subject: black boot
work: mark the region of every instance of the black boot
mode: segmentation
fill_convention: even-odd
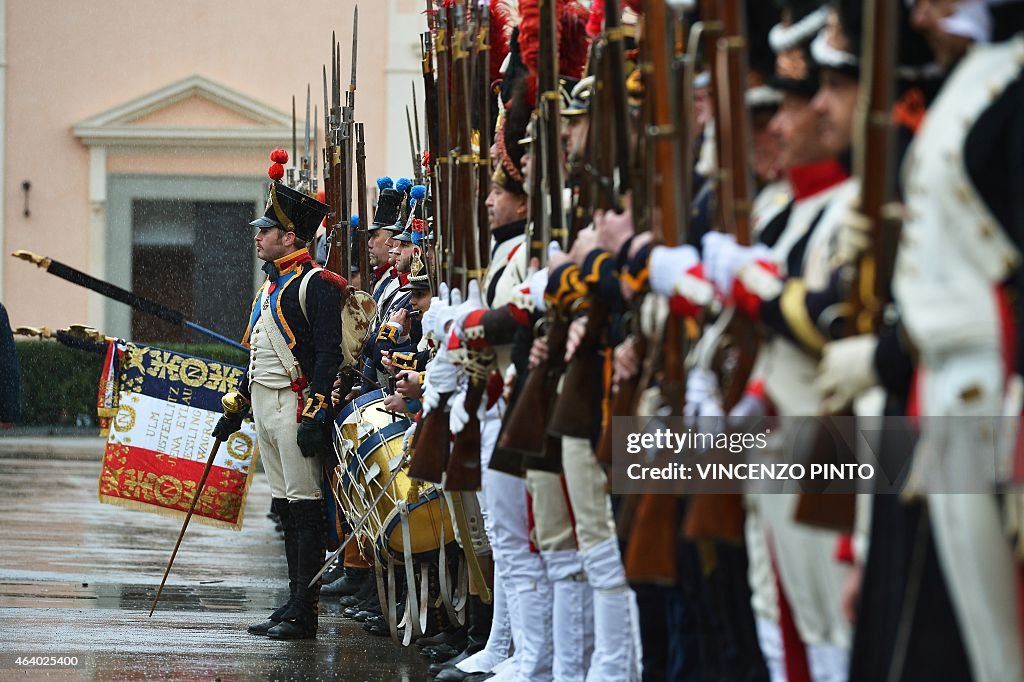
[[[363,586],[367,578],[373,579],[372,570],[367,568],[344,568],[336,579],[328,583],[327,581],[328,575],[324,575],[325,581],[321,593],[323,595],[351,596],[356,594]]]
[[[311,588],[309,583],[322,567],[326,543],[323,504],[321,500],[303,500],[288,503],[295,527],[293,531],[297,539],[296,592],[290,606],[281,616],[280,622],[267,632],[267,636],[276,639],[307,639],[316,637],[318,621],[318,608],[321,583],[319,579]]]
[[[251,634],[265,636],[269,630],[280,622],[282,614],[286,611],[295,595],[296,587],[296,571],[297,563],[296,556],[297,546],[294,533],[285,532],[285,551],[288,568],[289,586],[289,600],[273,612],[266,621],[249,626],[246,631]],[[271,506],[272,512],[279,520],[283,528],[293,528],[293,520],[289,508],[287,499],[279,498],[273,498]]]
[[[344,609],[348,609],[357,606],[371,598],[376,599],[377,583],[374,575],[371,571],[355,594],[343,597],[338,600],[339,605]],[[352,614],[362,609],[356,609]]]
[[[493,606],[484,603],[477,595],[470,595],[468,606],[468,626],[465,632],[465,637],[460,641],[443,643],[425,648],[422,653],[435,662],[440,667],[431,666],[430,671],[436,674],[446,667],[450,667],[483,649],[486,645],[493,616]]]

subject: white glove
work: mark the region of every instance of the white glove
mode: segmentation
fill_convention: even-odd
[[[686,386],[684,415],[690,417],[724,417],[724,412],[719,394],[719,388],[717,378],[711,370],[700,367],[695,367],[688,373]]]
[[[649,257],[650,287],[653,292],[659,295],[667,297],[677,293],[677,280],[700,263],[700,255],[694,247],[689,244],[675,247],[656,246],[652,250]]]
[[[730,411],[726,421],[730,428],[737,431],[745,431],[749,429],[767,414],[767,406],[764,399],[750,393],[745,393]]]
[[[442,283],[439,288],[439,296],[432,298],[430,309],[424,314],[422,323],[424,334],[438,346],[447,337],[447,330],[454,317],[456,308],[461,304],[461,293],[457,290],[451,292],[450,299],[447,285]]]
[[[741,246],[737,244],[734,235],[714,231],[706,234],[702,241],[706,277],[725,295],[731,295],[736,274],[745,266],[759,259],[769,260],[772,252],[765,245]]]
[[[451,393],[456,390],[458,381],[458,372],[456,366],[449,361],[447,350],[447,344],[442,344],[434,359],[426,366],[425,381],[425,387],[422,401],[424,415],[437,408],[440,403],[441,395]]]
[[[841,217],[837,233],[836,251],[833,260],[835,265],[851,264],[856,262],[860,256],[871,248],[872,239],[871,232],[872,224],[870,220],[851,205]]]
[[[450,430],[452,434],[459,434],[466,426],[470,420],[470,415],[465,404],[467,393],[468,392],[464,391],[457,394],[450,403],[451,406],[449,420]],[[477,410],[477,419],[482,422],[486,414],[486,400],[482,398]]]
[[[459,305],[454,311],[454,320],[453,329],[460,339],[464,339],[464,323],[469,314],[484,307],[480,291],[480,283],[478,279],[473,279],[468,283],[466,300]]]
[[[527,282],[530,297],[533,303],[535,312],[542,313],[546,310],[544,297],[545,291],[547,285],[549,272],[549,268],[543,268],[530,276]],[[554,245],[557,246],[557,242],[553,242]]]
[[[874,367],[874,357],[878,342],[877,336],[870,334],[852,337],[830,342],[825,345],[819,366],[816,384],[824,397],[822,405],[825,412],[829,414],[838,413],[864,391],[878,384],[879,380]]]

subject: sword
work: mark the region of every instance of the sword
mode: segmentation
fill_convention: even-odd
[[[53,259],[24,250],[13,251],[12,256],[29,262],[60,278],[127,305],[134,309],[176,325],[190,329],[247,353],[248,349],[237,342],[187,319],[183,313],[135,294],[122,288],[87,274]]]

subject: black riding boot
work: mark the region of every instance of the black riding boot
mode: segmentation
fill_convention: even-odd
[[[278,517],[285,532],[285,552],[288,566],[289,588],[289,600],[273,612],[266,621],[249,626],[247,630],[250,634],[259,635],[264,635],[281,620],[281,616],[285,613],[295,595],[297,583],[296,577],[297,561],[297,546],[295,534],[289,530],[294,526],[287,499],[279,498],[273,498],[271,506],[272,512]]]
[[[294,525],[293,532],[297,541],[296,566],[296,591],[290,605],[280,617],[280,622],[267,632],[268,637],[278,639],[300,639],[315,638],[318,624],[318,606],[321,583],[319,578],[312,588],[308,585],[321,568],[324,559],[326,542],[323,504],[321,500],[303,500],[288,503]]]

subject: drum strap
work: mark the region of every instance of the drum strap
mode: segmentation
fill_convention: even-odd
[[[452,584],[448,576],[448,562],[446,554],[446,544],[444,516],[447,510],[450,519],[452,515],[447,503],[447,497],[443,494],[438,495],[441,515],[438,570],[441,600],[451,621],[460,625],[465,624],[457,613],[452,601]]]
[[[420,572],[420,586],[419,619],[418,628],[419,636],[426,635],[429,607],[429,594],[430,590],[429,579],[429,563],[421,562],[419,566]]]
[[[405,619],[406,626],[403,641],[403,646],[409,646],[413,640],[422,634],[418,612],[419,608],[419,599],[417,593],[413,559],[412,554],[412,545],[408,506],[406,500],[399,500],[397,506],[400,516],[401,528],[403,543],[403,557],[406,580]]]
[[[396,590],[395,577],[395,565],[393,556],[388,552],[388,564],[387,568],[388,576],[388,587],[385,593],[387,596],[387,608],[384,612],[388,614],[388,620],[392,639],[398,644],[402,644],[402,640],[399,638],[398,631],[399,624],[397,618]]]

